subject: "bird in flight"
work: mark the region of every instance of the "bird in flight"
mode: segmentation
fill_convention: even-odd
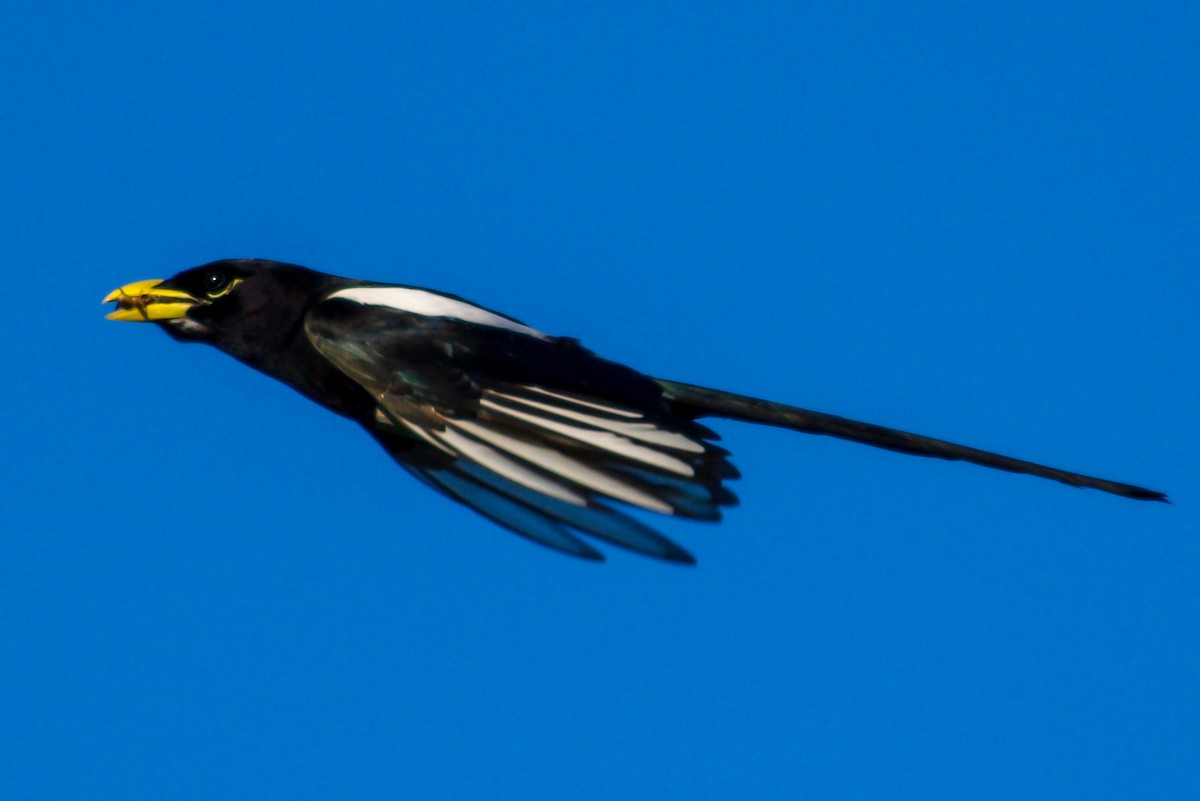
[[[651,377],[593,354],[571,338],[553,336],[459,297],[425,289],[345,278],[265,259],[220,260],[184,271],[170,279],[131,282],[103,299],[117,304],[108,319],[155,323],[177,340],[209,343],[243,363],[282,382],[331,411],[359,423],[399,465],[427,485],[530,540],[579,558],[604,559],[583,535],[669,562],[694,563],[691,554],[612,503],[695,520],[719,521],[722,508],[738,502],[724,482],[739,475],[700,418],[726,418],[836,437],[908,454],[964,461],[1142,500],[1167,500],[1163,493],[1123,483],[1082,475],[914,434],[746,396]]]

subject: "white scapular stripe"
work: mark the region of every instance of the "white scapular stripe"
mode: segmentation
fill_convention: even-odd
[[[578,506],[587,506],[587,498],[573,490],[538,473],[501,453],[492,447],[448,427],[443,432],[432,431],[428,433],[462,456],[495,473],[535,492],[559,499]]]
[[[657,467],[682,476],[695,476],[695,471],[689,464],[673,456],[633,442],[612,432],[574,426],[523,412],[501,405],[485,396],[480,403],[485,408],[535,425],[539,428],[566,436],[577,441],[617,455],[624,456],[640,463]]]
[[[327,299],[341,299],[367,305],[391,308],[406,313],[430,317],[445,317],[517,332],[543,339],[549,338],[544,333],[470,303],[433,292],[414,288],[384,286],[380,287],[355,287],[337,291],[329,295]]]
[[[629,438],[665,447],[692,453],[703,453],[705,449],[703,445],[682,434],[662,429],[649,422],[627,422],[619,420],[612,420],[585,414],[562,407],[500,392],[492,391],[489,395],[503,400],[546,411],[599,428],[617,433]]]
[[[447,420],[447,424],[453,426],[510,454],[596,492],[649,510],[669,514],[673,514],[673,507],[652,495],[640,489],[555,450],[515,438],[468,420]]]

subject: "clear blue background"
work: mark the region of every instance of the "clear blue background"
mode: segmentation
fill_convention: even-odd
[[[1197,331],[1200,236],[1200,7],[1194,3],[710,4],[241,3],[199,8],[16,1],[0,10],[0,250],[4,266],[3,536],[0,540],[0,797],[16,799],[411,798],[1194,798],[1200,781],[1200,556]],[[225,256],[268,256],[348,275],[452,290],[657,375],[754,393],[1169,491],[1176,506],[1138,503],[1037,480],[739,424],[718,425],[744,474],[741,506],[719,527],[660,521],[701,559],[689,570],[617,553],[599,567],[529,545],[417,485],[353,427],[210,349],[178,345],[152,327],[104,322],[99,299],[115,286]]]

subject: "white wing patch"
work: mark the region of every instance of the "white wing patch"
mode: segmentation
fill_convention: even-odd
[[[680,475],[692,477],[695,473],[691,466],[679,458],[633,442],[628,439],[610,431],[602,431],[583,426],[574,425],[501,406],[485,396],[480,403],[483,408],[506,415],[540,429],[567,437],[582,444]]]
[[[601,404],[578,397],[551,391],[543,387],[535,386],[521,386],[521,391],[529,393],[538,393],[577,406],[581,406],[600,411],[609,415],[642,419],[641,413],[632,410],[617,406]]]
[[[453,420],[447,423],[498,449],[514,455],[554,475],[558,475],[597,493],[656,512],[670,514],[674,511],[670,504],[602,469],[590,466],[575,458],[549,447],[522,440],[488,428],[475,421]]]
[[[547,476],[530,469],[480,440],[466,436],[448,426],[444,431],[434,432],[433,436],[444,443],[458,453],[484,468],[538,493],[578,506],[587,506],[587,497]]]
[[[665,430],[643,420],[638,413],[613,407],[601,407],[594,404],[586,404],[592,407],[634,418],[634,422],[584,414],[566,407],[540,403],[535,400],[495,391],[489,391],[490,397],[548,412],[598,428],[614,432],[628,438],[696,454],[703,453],[705,449],[702,444],[682,434]],[[689,469],[675,471],[687,475],[693,475]]]
[[[430,317],[444,317],[516,332],[542,339],[548,339],[547,335],[532,328],[473,304],[433,292],[414,288],[385,286],[381,287],[355,287],[337,291],[329,295],[327,299],[342,299],[365,305],[385,307],[409,314]]]
[[[439,416],[438,426],[403,417],[403,409],[378,408],[376,421],[381,427],[414,436],[464,464],[476,466],[471,480],[486,482],[489,473],[539,496],[579,508],[594,508],[593,493],[652,511],[705,519],[717,519],[716,506],[725,503],[696,471],[706,451],[704,443],[683,433],[661,428],[638,411],[530,386],[507,385],[510,391],[484,390],[478,417]],[[537,505],[527,497],[523,503]]]

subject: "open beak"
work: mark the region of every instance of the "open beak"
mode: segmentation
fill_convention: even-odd
[[[185,292],[163,286],[163,281],[159,279],[151,279],[128,284],[113,291],[104,298],[103,303],[116,302],[117,306],[116,310],[106,315],[107,319],[122,321],[147,322],[182,318],[200,300]]]

